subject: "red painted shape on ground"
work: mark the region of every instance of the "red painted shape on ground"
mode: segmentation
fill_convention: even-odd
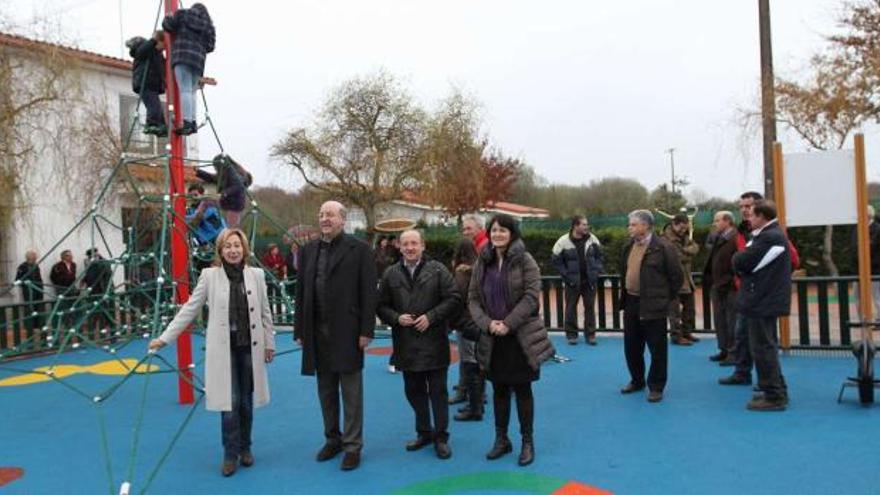
[[[392,354],[393,348],[389,346],[384,347],[370,347],[365,351],[368,355],[385,356]],[[451,344],[450,348],[451,364],[457,363],[459,360],[459,356],[457,346]]]
[[[24,471],[22,468],[12,467],[0,467],[0,487],[4,486],[20,478],[24,475]]]
[[[574,481],[570,481],[552,493],[552,495],[613,495],[611,492],[593,487]]]
[[[390,355],[393,351],[392,347],[369,347],[365,352],[369,355],[385,356]]]

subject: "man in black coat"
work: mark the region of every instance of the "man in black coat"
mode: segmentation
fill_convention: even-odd
[[[447,459],[452,455],[448,443],[448,406],[447,373],[450,362],[449,338],[449,321],[459,310],[461,303],[452,275],[439,261],[424,259],[425,244],[419,231],[409,230],[401,234],[400,241],[403,259],[386,270],[382,278],[377,312],[382,321],[391,326],[396,367],[403,372],[406,396],[415,413],[417,438],[406,445],[406,450],[415,451],[434,442],[437,457]],[[431,411],[434,417],[434,427],[431,426]]]
[[[770,201],[762,200],[755,203],[751,225],[753,229],[751,239],[744,250],[733,257],[733,265],[742,281],[736,308],[745,316],[751,351],[758,377],[758,384],[762,393],[756,394],[747,405],[748,410],[761,411],[781,411],[786,408],[788,401],[787,389],[779,361],[776,322],[779,317],[790,315],[792,262],[786,235],[778,224],[775,206]]]
[[[35,303],[43,299],[43,283],[40,268],[37,263],[38,257],[37,252],[33,250],[28,250],[25,254],[26,260],[18,266],[16,273],[15,281],[21,285],[21,292],[23,301],[27,306],[26,326],[30,331],[36,326],[42,326],[42,320],[39,315],[31,316],[39,310]]]
[[[735,341],[734,334],[736,319],[736,310],[737,288],[735,282],[735,275],[732,264],[732,259],[737,250],[736,239],[737,232],[733,215],[730,211],[719,211],[714,215],[713,224],[713,232],[715,239],[710,248],[710,252],[703,271],[703,290],[710,290],[713,317],[719,352],[709,358],[713,361],[718,362],[723,366],[733,366],[736,362],[734,348]]]
[[[662,400],[667,377],[668,343],[666,337],[666,323],[670,304],[677,300],[679,291],[685,280],[676,248],[665,239],[653,234],[654,218],[649,210],[635,210],[629,214],[628,230],[631,238],[624,246],[621,258],[621,277],[623,277],[622,306],[624,313],[624,344],[626,361],[632,380],[620,391],[625,395],[643,390],[646,386],[644,352],[646,343],[651,354],[651,363],[647,378],[648,402],[658,402]]]
[[[345,207],[336,201],[327,201],[320,207],[319,218],[321,238],[308,243],[301,249],[299,277],[296,287],[296,303],[294,338],[302,347],[302,375],[317,375],[318,393],[322,410],[326,442],[317,455],[317,461],[327,461],[345,449],[345,455],[341,466],[343,470],[355,469],[360,464],[360,453],[363,446],[363,379],[364,351],[374,336],[377,278],[371,250],[368,245],[342,232],[347,217]],[[344,433],[339,430],[340,387],[344,404]]]

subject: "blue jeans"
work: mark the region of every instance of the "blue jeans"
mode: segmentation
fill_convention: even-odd
[[[195,106],[195,93],[199,79],[199,75],[197,74],[195,69],[185,64],[176,64],[173,68],[180,95],[180,103],[182,108],[177,111],[182,111],[183,120],[193,122],[196,120],[195,115],[196,111]]]
[[[224,451],[224,460],[231,461],[237,461],[240,454],[250,451],[253,414],[253,382],[252,357],[249,346],[238,349],[234,348],[230,349],[231,379],[231,396],[232,406],[231,411],[221,411],[222,440]]]

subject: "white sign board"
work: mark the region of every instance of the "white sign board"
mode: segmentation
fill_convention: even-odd
[[[786,220],[788,227],[853,224],[857,224],[857,215],[854,153],[851,149],[819,152],[786,154],[783,160]]]

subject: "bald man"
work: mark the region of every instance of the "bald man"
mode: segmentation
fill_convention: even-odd
[[[376,314],[377,282],[376,269],[371,250],[368,245],[345,233],[346,209],[340,202],[328,201],[321,206],[318,217],[321,236],[305,245],[301,250],[298,282],[296,286],[296,307],[294,329],[294,338],[302,347],[302,375],[317,375],[317,385],[324,423],[325,444],[316,455],[318,461],[327,461],[346,451],[340,469],[353,470],[359,466],[363,440],[363,380],[364,350],[373,338]],[[340,391],[342,398],[344,417],[344,428],[340,432]]]

